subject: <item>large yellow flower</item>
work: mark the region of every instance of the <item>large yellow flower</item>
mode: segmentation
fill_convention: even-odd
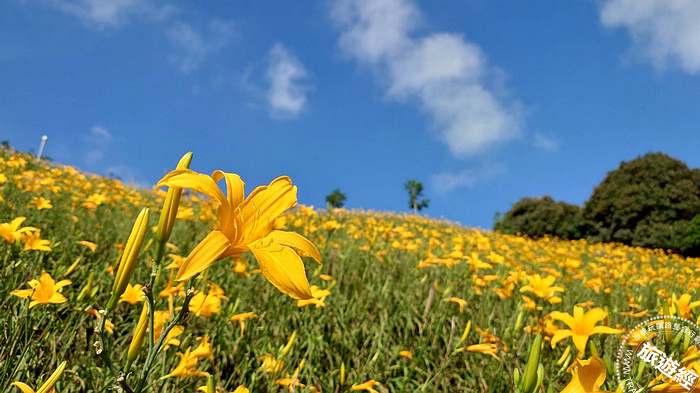
[[[578,393],[601,392],[600,387],[605,382],[606,376],[606,370],[605,365],[601,358],[597,357],[593,357],[587,360],[576,359],[568,371],[572,374],[572,380],[560,393]]]
[[[218,206],[217,211],[219,224],[217,229],[209,233],[195,248],[189,255],[178,271],[176,281],[183,281],[197,275],[218,260],[246,252],[252,252],[259,263],[263,275],[278,289],[296,299],[313,299],[302,260],[292,247],[313,258],[320,263],[321,257],[317,249],[309,240],[294,232],[274,230],[274,222],[282,213],[296,204],[296,187],[292,185],[289,177],[283,176],[274,180],[267,186],[257,187],[248,197],[244,199],[244,183],[238,175],[217,170],[209,176],[184,169],[170,172],[156,185],[180,188],[186,188],[206,195]],[[217,182],[225,177],[227,188],[227,196],[219,189]]]
[[[552,338],[551,342],[552,348],[560,341],[571,336],[574,344],[578,351],[578,357],[583,358],[587,342],[590,336],[594,334],[618,334],[623,331],[602,325],[596,326],[597,323],[605,318],[607,314],[602,308],[594,308],[588,311],[584,315],[583,308],[574,305],[573,315],[566,313],[555,311],[549,314],[553,319],[558,320],[566,324],[571,329],[561,329],[556,332]]]

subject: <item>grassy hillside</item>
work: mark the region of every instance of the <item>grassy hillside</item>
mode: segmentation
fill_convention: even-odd
[[[216,209],[199,194],[185,193],[166,252],[167,256],[154,289],[157,310],[177,315],[188,284],[197,291],[189,306],[191,314],[170,333],[169,346],[158,354],[146,390],[162,392],[193,391],[207,382],[206,375],[160,378],[176,370],[211,374],[216,386],[229,392],[242,385],[254,392],[285,391],[290,382],[296,391],[342,392],[371,387],[378,392],[405,392],[512,391],[514,375],[525,373],[528,354],[537,332],[546,339],[540,357],[544,372],[543,390],[561,391],[573,378],[567,370],[577,356],[588,358],[597,352],[606,364],[608,378],[602,389],[616,390],[613,375],[620,334],[592,334],[583,353],[566,337],[553,348],[549,343],[557,330],[570,329],[552,311],[573,314],[576,304],[587,310],[603,309],[599,324],[626,331],[670,303],[669,313],[695,319],[694,311],[679,300],[682,293],[698,300],[700,259],[687,259],[655,250],[545,238],[538,240],[479,231],[423,217],[366,211],[325,211],[299,205],[274,222],[276,227],[301,233],[320,249],[322,266],[305,257],[307,275],[318,299],[305,306],[280,292],[261,275],[256,261],[250,253],[216,262],[200,279],[179,284],[168,281],[179,264],[217,223]],[[0,234],[0,280],[0,392],[20,391],[9,383],[19,380],[37,389],[65,359],[67,366],[56,386],[59,392],[99,392],[116,385],[115,377],[95,351],[97,316],[109,299],[119,254],[142,207],[152,208],[148,234],[130,285],[148,283],[155,246],[154,235],[165,191],[139,191],[114,180],[79,172],[73,168],[34,161],[30,156],[7,149],[0,151]],[[138,286],[121,302],[109,316],[113,332],[106,335],[115,368],[124,369],[127,350],[143,307]],[[44,271],[63,285],[51,304],[38,303],[30,308],[31,280],[39,280]],[[127,382],[138,381],[148,343],[128,371]],[[177,367],[188,348],[203,355],[187,367]],[[246,195],[256,186],[247,185]]]

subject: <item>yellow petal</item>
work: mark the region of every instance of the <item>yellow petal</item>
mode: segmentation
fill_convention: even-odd
[[[313,298],[305,272],[304,264],[301,259],[293,249],[274,242],[268,244],[264,241],[256,243],[251,249],[259,264],[262,272],[266,279],[282,292],[297,300],[307,300]]]
[[[557,343],[562,340],[573,335],[573,332],[570,330],[562,329],[557,331],[554,335],[551,340],[551,345],[553,349]]]
[[[224,204],[228,202],[214,180],[209,176],[192,171],[188,169],[181,169],[179,170],[174,170],[167,174],[158,182],[157,187],[161,187],[165,186],[179,188],[186,188],[203,194],[207,196],[220,204]]]
[[[594,357],[589,360],[583,360],[577,359],[571,371],[572,375],[572,380],[562,391],[562,393],[595,392],[599,390],[606,378],[605,366],[602,360],[598,357]]]
[[[198,274],[213,264],[224,252],[231,244],[224,234],[219,231],[212,231],[201,241],[189,255],[185,261],[179,269],[176,277],[176,281],[184,281]]]
[[[14,386],[18,388],[24,393],[35,393],[35,392],[31,387],[26,384],[22,382],[14,382],[10,384],[12,385],[10,386]]]
[[[569,328],[573,329],[577,326],[576,319],[572,316],[570,314],[557,311],[554,311],[549,314],[553,319],[561,321],[566,324]]]
[[[256,225],[258,230],[265,230],[274,223],[275,219],[285,211],[294,206],[297,202],[296,191],[296,187],[291,185],[291,179],[285,175],[274,180],[267,186],[260,186],[256,188],[240,206],[243,222],[247,223],[259,218],[265,220],[268,225]],[[245,234],[251,239],[256,238],[250,233]]]
[[[610,327],[604,326],[595,326],[592,330],[590,334],[592,335],[595,334],[618,334],[622,333],[622,330],[616,329]]]
[[[321,263],[321,257],[319,251],[313,243],[301,235],[295,232],[283,231],[276,230],[270,233],[266,238],[270,238],[276,242],[302,251],[310,256],[319,263]]]
[[[228,201],[231,207],[235,208],[241,204],[244,200],[244,188],[245,184],[242,180],[239,175],[231,173],[227,173],[217,170],[212,173],[212,177],[215,182],[218,182],[221,178],[225,178],[227,186],[227,195]]]

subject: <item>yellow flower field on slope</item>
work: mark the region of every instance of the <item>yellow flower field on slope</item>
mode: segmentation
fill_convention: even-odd
[[[300,205],[265,222],[267,234],[287,232],[316,246],[318,255],[311,249],[300,251],[312,298],[300,305],[267,283],[264,263],[253,252],[258,235],[234,236],[225,223],[237,220],[218,211],[225,199],[229,206],[240,206],[247,198],[230,199],[210,187],[210,193],[184,192],[180,208],[188,213],[177,219],[167,245],[168,257],[156,279],[156,311],[175,316],[190,285],[197,297],[190,317],[181,323],[176,337],[168,337],[169,347],[159,352],[154,376],[159,391],[190,391],[206,383],[205,375],[212,375],[216,385],[230,392],[242,385],[253,391],[312,391],[345,391],[366,387],[381,392],[428,390],[453,391],[510,391],[516,368],[522,374],[535,333],[544,337],[540,360],[544,370],[543,387],[559,391],[578,377],[566,372],[581,353],[591,356],[593,345],[603,365],[613,371],[621,335],[613,332],[632,330],[642,316],[653,316],[665,310],[697,321],[700,260],[684,258],[657,250],[547,238],[537,240],[471,229],[449,222],[410,215],[367,211],[326,211]],[[105,390],[117,383],[95,355],[93,330],[100,313],[85,312],[106,305],[127,236],[140,209],[147,208],[157,215],[166,193],[164,189],[140,190],[115,180],[82,173],[73,168],[34,161],[30,156],[5,149],[0,154],[0,171],[7,180],[0,188],[1,274],[5,284],[1,289],[0,334],[15,345],[0,347],[0,387],[16,381],[41,381],[67,359],[66,371],[57,383],[58,391]],[[157,220],[152,220],[129,287],[109,318],[115,337],[128,337],[109,348],[117,360],[126,356],[130,338],[144,306],[137,290],[149,282]],[[248,247],[232,250],[235,258],[222,257],[178,283],[176,274],[199,243],[218,230],[230,244]],[[581,308],[581,319],[596,309],[595,328],[579,332],[562,315],[576,316]],[[33,293],[44,271],[54,280],[50,291]],[[607,379],[595,388],[615,391],[614,372],[607,372]],[[207,356],[192,358],[192,354],[207,336]],[[275,366],[260,370],[268,359],[275,359]],[[287,350],[285,344],[296,330],[296,338]],[[316,256],[325,263],[321,266],[305,256]],[[47,303],[28,309],[32,302],[42,299]],[[294,374],[294,383],[276,384]],[[588,338],[570,340],[566,336]]]

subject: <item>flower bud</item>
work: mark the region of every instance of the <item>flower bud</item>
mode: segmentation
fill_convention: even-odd
[[[343,361],[341,364],[339,380],[339,386],[343,386],[345,382],[345,365]]]
[[[137,325],[134,331],[131,343],[130,343],[127,355],[127,364],[131,364],[137,357],[140,351],[147,330],[149,318],[148,317],[148,310],[147,306],[144,301],[144,303],[141,314]]]
[[[123,293],[132,276],[139,254],[140,254],[148,227],[150,209],[144,208],[140,213],[135,222],[122,254],[118,269],[112,289],[112,294],[107,306],[107,310],[110,311],[117,305],[119,299]]]
[[[537,335],[531,347],[525,370],[522,377],[522,382],[520,388],[521,391],[525,393],[531,393],[535,391],[538,386],[537,382],[540,378],[539,373],[539,360],[542,342],[542,335]]]
[[[167,242],[171,234],[177,214],[182,193],[182,188],[169,187],[163,203],[156,234],[156,239],[159,243],[164,244]],[[192,158],[192,152],[187,152],[180,160],[176,168],[177,169],[188,169]]]
[[[296,331],[294,331],[291,335],[287,343],[283,349],[282,347],[281,353],[279,357],[280,359],[286,355],[287,355],[291,348],[294,342],[296,335]]]

